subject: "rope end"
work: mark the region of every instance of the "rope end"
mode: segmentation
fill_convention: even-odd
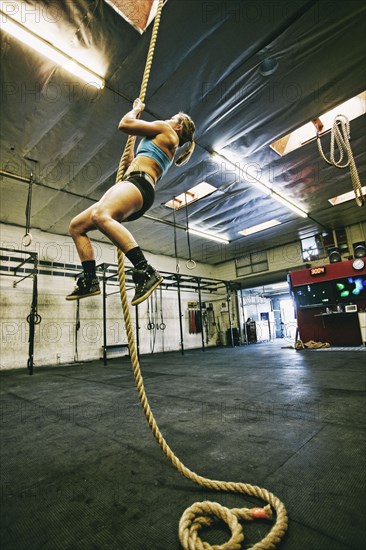
[[[251,515],[253,519],[272,519],[273,516],[272,511],[270,505],[267,505],[263,508],[252,508],[250,511]]]

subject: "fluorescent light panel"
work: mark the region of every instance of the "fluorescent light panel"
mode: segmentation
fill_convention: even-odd
[[[332,128],[334,119],[337,115],[342,114],[346,116],[350,121],[366,113],[366,91],[365,91],[318,117],[323,125],[321,134],[328,132]],[[269,145],[278,155],[283,156],[299,148],[317,137],[317,132],[313,122],[311,121]]]
[[[292,201],[281,195],[278,191],[274,191],[269,185],[267,185],[259,180],[252,174],[245,172],[240,166],[239,162],[235,163],[220,153],[213,151],[212,156],[215,158],[220,159],[231,166],[234,170],[238,170],[245,182],[249,184],[263,192],[279,202],[300,216],[304,218],[308,217],[308,214],[299,206],[298,206]]]
[[[275,219],[262,223],[242,230],[238,232],[245,236],[247,236],[268,229],[277,225],[281,224],[281,222]]]
[[[239,162],[236,163],[220,153],[213,151],[212,153],[212,157],[221,160],[227,164],[231,167],[233,171],[240,173],[242,178],[249,183],[254,187],[258,189],[262,192],[268,195],[272,194],[272,188],[263,183],[252,175],[244,171],[241,167]]]
[[[353,190],[343,194],[329,199],[328,200],[332,206],[335,206],[340,204],[351,200],[355,198],[355,194]],[[363,195],[366,195],[366,186],[363,186],[361,189]]]
[[[41,38],[12,19],[1,10],[2,20],[2,29],[34,50],[48,58],[59,65],[64,69],[98,89],[102,89],[105,84],[105,80],[95,73],[84,66],[71,57],[65,54],[60,50],[51,44]]]
[[[206,182],[201,182],[187,191],[179,195],[166,203],[165,202],[165,206],[177,210],[183,208],[189,204],[194,202],[213,193],[215,191],[217,191],[216,187],[211,185]],[[189,227],[188,229],[189,233],[211,240],[216,241],[222,243],[229,244],[230,241],[222,237],[195,228]]]
[[[301,217],[306,218],[308,217],[308,214],[303,210],[294,204],[294,203],[283,196],[276,192],[273,192],[272,195],[273,198],[291,210]]]
[[[190,227],[189,227],[188,231],[192,234],[211,240],[226,244],[229,244],[230,242],[229,240],[210,233],[197,229]]]
[[[211,185],[206,182],[201,182],[187,191],[179,195],[166,203],[165,202],[165,206],[177,210],[183,208],[187,205],[209,195],[218,189]]]

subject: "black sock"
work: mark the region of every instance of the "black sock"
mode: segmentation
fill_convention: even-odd
[[[139,246],[138,246],[126,252],[126,256],[131,262],[136,269],[144,269],[148,264],[148,263],[144,255]]]
[[[96,277],[96,264],[95,260],[91,260],[87,261],[83,261],[82,264],[84,272],[84,274],[86,279],[92,279]]]

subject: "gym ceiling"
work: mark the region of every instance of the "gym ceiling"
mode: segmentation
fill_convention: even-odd
[[[155,204],[145,217],[128,225],[144,251],[174,256],[173,210],[164,203],[204,181],[214,187],[212,194],[188,206],[189,226],[229,240],[229,245],[190,234],[192,257],[199,262],[216,264],[365,220],[365,206],[359,207],[354,200],[332,207],[328,199],[352,190],[350,171],[328,165],[320,156],[315,139],[281,157],[270,144],[366,90],[365,75],[365,3],[361,0],[168,0],[164,6],[143,116],[146,120],[167,119],[180,110],[190,113],[196,124],[196,148],[191,162],[182,168],[174,167],[157,186]],[[32,170],[34,178],[31,227],[50,233],[66,235],[71,217],[95,202],[114,182],[119,161],[127,137],[118,131],[117,124],[139,93],[152,26],[141,34],[104,0],[50,0],[22,2],[1,2],[1,9],[36,33],[78,59],[105,79],[105,88],[97,91],[5,32],[1,32],[1,169],[28,178]],[[0,222],[24,226],[28,183],[1,176]],[[365,114],[351,121],[351,146],[362,184],[366,183]],[[188,258],[186,208],[175,212],[178,256]],[[300,207],[308,216],[302,217],[252,184],[259,181]],[[280,222],[275,227],[244,237],[239,231],[274,219]],[[151,5],[151,0],[129,1],[120,1],[137,15]],[[329,157],[330,135],[329,131],[321,137],[324,150]],[[212,155],[214,150],[237,164],[237,168]],[[92,237],[102,241],[106,240],[100,233],[92,233]]]

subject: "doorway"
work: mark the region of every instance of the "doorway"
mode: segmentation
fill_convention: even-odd
[[[281,298],[279,302],[280,307],[281,325],[281,337],[293,342],[295,340],[297,328],[297,323],[295,315],[294,305],[292,299],[288,298]]]

